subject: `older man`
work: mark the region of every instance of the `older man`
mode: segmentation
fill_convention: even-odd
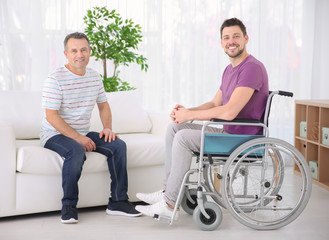
[[[76,206],[78,202],[78,183],[86,156],[86,152],[94,151],[103,154],[107,157],[108,166],[111,177],[111,195],[106,212],[106,214],[132,216],[139,216],[140,214],[128,200],[127,192],[128,186],[126,164],[126,143],[120,140],[112,130],[112,121],[111,110],[106,98],[102,80],[97,72],[87,67],[91,51],[89,44],[89,40],[85,34],[77,32],[67,35],[64,41],[65,55],[68,62],[65,66],[58,68],[54,73],[50,74],[44,84],[42,100],[42,105],[45,110],[40,134],[41,142],[43,146],[58,153],[64,160],[62,172],[62,184],[63,192],[61,218],[61,223],[74,223],[78,222],[78,214]],[[91,114],[93,109],[96,104],[97,104],[103,126],[103,130],[99,133],[95,132],[89,132]]]

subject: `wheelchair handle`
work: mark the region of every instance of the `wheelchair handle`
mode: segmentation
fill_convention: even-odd
[[[278,93],[278,95],[290,97],[293,97],[293,93],[291,92],[283,91],[279,90]]]

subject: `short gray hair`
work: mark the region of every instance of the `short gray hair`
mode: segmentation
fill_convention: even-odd
[[[73,32],[75,33],[71,33],[66,36],[64,40],[64,49],[67,50],[67,44],[68,40],[72,38],[77,39],[86,39],[88,43],[89,49],[90,47],[90,42],[88,38],[84,33],[78,32]]]

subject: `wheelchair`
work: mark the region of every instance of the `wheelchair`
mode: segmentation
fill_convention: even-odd
[[[179,206],[188,214],[193,215],[194,223],[202,230],[211,231],[217,229],[223,220],[222,208],[226,209],[237,220],[242,224],[255,230],[272,230],[285,226],[295,220],[302,212],[306,206],[310,197],[312,184],[309,168],[302,154],[292,145],[282,140],[269,137],[268,122],[272,98],[276,95],[292,97],[294,93],[282,91],[274,91],[269,94],[264,115],[264,122],[245,119],[235,119],[231,121],[216,119],[204,122],[201,132],[201,142],[200,153],[193,153],[197,160],[198,168],[191,169],[185,174],[172,217],[168,218],[156,215],[155,219],[172,224]],[[261,126],[264,130],[264,135],[247,135],[213,134],[206,133],[207,126],[229,125]]]

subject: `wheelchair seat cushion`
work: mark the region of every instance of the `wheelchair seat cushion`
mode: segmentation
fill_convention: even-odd
[[[264,137],[263,135],[243,135],[223,134],[205,134],[204,143],[204,154],[226,155],[230,155],[234,150],[242,144],[250,140],[257,138]]]

